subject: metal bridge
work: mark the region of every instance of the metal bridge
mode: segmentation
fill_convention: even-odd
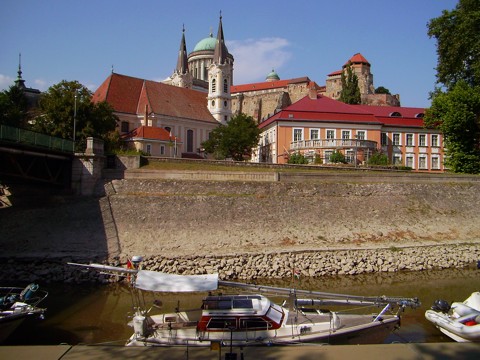
[[[32,131],[4,125],[0,125],[0,179],[5,177],[36,182],[41,182],[66,187],[70,186],[72,165],[72,161],[74,154],[74,141],[58,138]]]

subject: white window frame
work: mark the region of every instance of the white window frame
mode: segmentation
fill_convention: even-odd
[[[431,139],[431,147],[439,147],[440,145],[439,146],[440,140],[440,136],[437,134],[431,134],[430,141]],[[434,138],[435,136],[436,140],[434,142]]]
[[[303,141],[304,139],[304,128],[293,128],[292,131],[292,139],[294,142],[297,141]],[[296,132],[300,131],[300,139],[297,139],[296,136]]]
[[[325,136],[327,140],[333,140],[335,139],[336,133],[335,129],[326,129],[326,134]],[[329,134],[333,134],[333,137],[329,137]]]
[[[344,140],[351,140],[351,135],[352,131],[350,130],[341,130],[341,139]],[[345,135],[349,136],[347,137],[343,136]]]
[[[381,132],[381,146],[387,146],[388,144],[388,133],[386,132]]]
[[[410,147],[416,146],[415,145],[415,137],[413,133],[409,133],[405,134],[405,146]],[[409,143],[409,139],[411,139],[411,143]]]
[[[392,136],[392,142],[393,146],[401,146],[402,144],[401,137],[401,133],[393,133]],[[398,141],[395,140],[397,139],[395,139],[398,135]]]
[[[427,147],[428,145],[428,136],[425,134],[418,134],[418,146],[421,147]],[[424,140],[424,144],[422,144],[422,140],[421,142],[422,137]]]
[[[314,128],[310,129],[310,139],[313,140],[319,140],[320,138],[320,129],[318,128]],[[313,137],[311,133],[316,131],[317,133],[317,137]]]
[[[440,160],[440,156],[438,155],[432,155],[431,158],[431,170],[440,170],[441,168]],[[437,161],[437,165],[438,166],[434,167],[434,159],[438,160]]]
[[[415,155],[413,153],[409,153],[405,155],[405,166],[410,168],[415,169]],[[409,161],[411,160],[411,165],[409,165]]]
[[[428,170],[428,159],[426,155],[419,155],[418,160],[418,169],[421,170]],[[422,167],[422,160],[421,162],[422,158],[424,160],[424,164]]]
[[[365,130],[357,130],[356,135],[358,140],[367,140],[367,131]],[[360,134],[363,134],[363,137],[360,137]]]

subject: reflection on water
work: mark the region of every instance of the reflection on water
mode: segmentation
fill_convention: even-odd
[[[49,296],[42,305],[48,308],[44,321],[28,320],[4,344],[27,344],[31,345],[48,344],[54,345],[62,343],[75,344],[83,343],[88,344],[108,343],[122,346],[133,331],[127,324],[132,313],[132,301],[129,287],[123,284],[118,284],[105,286],[51,284],[43,285],[49,292]],[[432,342],[451,341],[425,320],[424,313],[436,299],[442,298],[450,302],[465,300],[472,292],[480,290],[480,270],[472,268],[468,269],[415,272],[407,272],[295,279],[294,286],[300,289],[314,290],[357,295],[380,295],[418,297],[423,305],[416,310],[408,309],[403,315],[401,329],[388,337],[386,342]],[[161,300],[163,312],[173,310],[177,307],[184,309],[198,308],[205,294],[161,294],[143,293],[146,304],[152,304],[154,300]],[[287,287],[292,286],[292,279],[265,279],[256,283],[264,285]],[[231,292],[231,289],[220,289],[225,292]],[[157,308],[152,308],[152,312],[159,312]]]

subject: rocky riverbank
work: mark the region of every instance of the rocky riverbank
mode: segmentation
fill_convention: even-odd
[[[144,268],[184,274],[218,272],[223,279],[248,279],[291,276],[293,268],[303,276],[314,276],[459,267],[474,265],[480,258],[480,183],[475,177],[470,181],[395,181],[372,176],[370,181],[357,182],[346,174],[327,181],[320,178],[312,181],[267,183],[224,181],[192,181],[143,179],[115,180],[106,183],[98,197],[82,198],[55,195],[38,201],[22,202],[12,196],[13,207],[2,209],[0,218],[2,261],[8,265],[0,275],[2,280],[20,277],[26,280],[40,277],[50,281],[77,281],[89,276],[65,265],[67,261],[82,262],[94,261],[122,265],[134,254],[145,257]]]

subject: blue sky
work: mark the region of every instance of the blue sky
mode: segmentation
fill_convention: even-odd
[[[393,93],[400,94],[402,106],[425,107],[430,106],[429,93],[434,88],[437,59],[435,39],[430,39],[427,34],[427,22],[456,6],[457,0],[339,0],[335,1],[319,0],[276,1],[270,0],[220,1],[168,0],[1,0],[0,8],[0,90],[7,89],[17,77],[18,55],[22,53],[22,72],[26,85],[43,91],[62,80],[77,80],[93,91],[109,76],[113,64],[114,72],[131,76],[160,81],[171,75],[175,66],[184,23],[188,52],[212,31],[216,37],[220,11],[222,11],[224,32],[229,50],[235,58],[234,85],[263,81],[272,68],[284,79],[306,76],[320,85],[324,85],[327,74],[337,70],[354,54],[360,52],[371,64],[375,87],[384,86]]]

